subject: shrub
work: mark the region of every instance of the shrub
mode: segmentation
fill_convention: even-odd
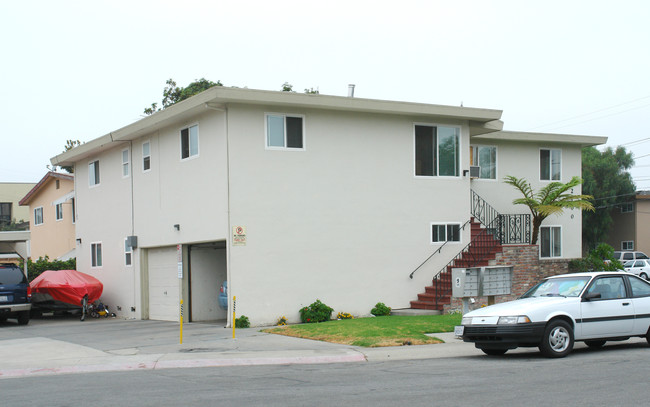
[[[28,259],[27,263],[28,277],[30,282],[37,277],[43,272],[47,270],[76,270],[76,257],[65,261],[59,260],[54,260],[50,261],[48,256],[40,257],[34,263],[31,259]],[[23,259],[19,262],[19,266],[22,270],[24,266]]]
[[[288,325],[287,324],[287,318],[285,316],[281,316],[277,321],[277,325],[280,326]]]
[[[301,308],[299,312],[302,323],[312,323],[328,321],[330,320],[333,309],[317,299],[316,301],[307,307]]]
[[[249,318],[244,315],[240,316],[242,317],[236,318],[235,323],[235,327],[238,328],[249,328],[250,326]]]
[[[343,312],[339,312],[337,315],[337,319],[352,319],[354,318],[351,314]]]
[[[569,262],[568,267],[570,272],[604,271],[611,271],[622,270],[623,268],[622,264],[614,258],[614,248],[604,243],[601,243],[594,249],[589,252],[586,258],[582,259],[574,259]]]
[[[384,304],[385,303],[380,302],[375,305],[375,307],[371,310],[371,314],[375,316],[385,316],[390,315],[391,310],[392,309]]]

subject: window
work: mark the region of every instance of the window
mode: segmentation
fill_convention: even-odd
[[[540,149],[540,179],[548,181],[559,181],[561,178],[561,150],[557,149]]]
[[[58,180],[55,180],[55,189],[58,189],[56,190],[60,189],[60,180],[56,179]]]
[[[627,202],[620,205],[620,212],[623,213],[632,213],[634,210],[634,203],[632,202]]]
[[[480,167],[480,174],[479,178],[484,179],[496,179],[496,147],[490,146],[473,146],[471,149],[471,156],[472,166],[476,166]]]
[[[0,224],[7,224],[11,223],[12,219],[12,203],[10,202],[4,202],[0,203]]]
[[[56,220],[59,221],[63,219],[63,203],[57,203],[55,207]]]
[[[129,150],[127,149],[122,151],[122,176],[124,177],[128,177],[130,172],[130,171]]]
[[[90,163],[89,164],[89,185],[92,186],[99,185],[100,183],[100,174],[99,161],[97,160]]]
[[[545,227],[540,227],[540,257],[545,258],[561,257],[562,253],[561,250],[561,227],[557,226],[547,226]]]
[[[624,251],[633,251],[634,249],[634,241],[622,241],[621,244],[621,250]],[[630,260],[632,258],[631,256]]]
[[[266,114],[266,144],[267,148],[291,149],[304,149],[303,132],[303,116],[296,116],[276,114]]]
[[[40,225],[44,223],[43,216],[43,207],[38,207],[34,209],[34,225]]]
[[[151,142],[147,141],[142,144],[142,166],[143,172],[149,171],[151,168],[151,158],[150,147],[150,143]]]
[[[420,125],[415,125],[415,172],[416,176],[459,176],[459,145],[460,133],[459,128],[451,127]]]
[[[624,280],[622,276],[617,276],[613,277],[603,277],[596,279],[594,283],[587,289],[587,294],[597,293],[601,294],[600,298],[601,300],[626,298],[627,297]]]
[[[95,268],[97,267],[101,267],[102,265],[102,244],[100,243],[91,243],[91,267]]]
[[[76,221],[76,205],[75,198],[71,198],[72,210],[72,223],[74,224]]]
[[[642,281],[635,278],[629,278],[629,281],[632,292],[632,297],[645,297],[650,296],[650,284]]]
[[[129,244],[127,239],[124,240],[125,254],[125,265],[127,266],[131,266],[132,264],[132,256],[133,250],[131,246]]]
[[[431,226],[432,231],[431,238],[431,243],[439,243],[448,241],[455,242],[460,242],[460,223],[448,224],[436,224],[432,223]]]
[[[181,159],[186,159],[194,156],[198,156],[199,152],[199,144],[198,125],[195,125],[181,130]]]

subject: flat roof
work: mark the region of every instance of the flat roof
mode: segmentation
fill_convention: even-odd
[[[544,143],[549,143],[576,144],[582,147],[601,145],[607,143],[607,137],[603,136],[594,136],[567,134],[547,133],[508,131],[498,131],[490,133],[472,136],[472,141],[478,141],[499,140]]]

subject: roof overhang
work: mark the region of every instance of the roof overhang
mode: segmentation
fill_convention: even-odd
[[[422,117],[434,119],[445,119],[468,120],[471,136],[502,130],[504,124],[500,120],[502,114],[501,110],[416,103],[347,97],[245,89],[216,86],[201,93],[115,131],[78,146],[50,159],[53,165],[71,165],[78,161],[115,146],[116,142],[128,142],[155,131],[190,118],[208,109],[219,110],[227,109],[228,105],[235,104],[273,106],[289,108],[330,110],[338,111]]]
[[[69,174],[65,174],[53,172],[48,172],[20,201],[19,202],[19,206],[25,206],[29,205],[33,197],[47,184],[50,179],[74,180],[74,176]]]
[[[601,136],[592,136],[565,134],[543,133],[521,132],[511,131],[499,131],[486,134],[482,134],[470,137],[473,142],[488,141],[513,141],[524,142],[570,144],[578,145],[581,147],[587,147],[605,144],[607,141],[607,137]]]
[[[30,231],[11,231],[9,232],[0,232],[0,254],[16,254],[25,260],[29,257],[29,251],[27,243],[30,239]]]

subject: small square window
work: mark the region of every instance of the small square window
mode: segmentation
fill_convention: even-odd
[[[199,142],[198,125],[195,125],[181,130],[181,159],[186,159],[191,157],[198,156],[199,152]]]
[[[460,224],[456,223],[448,224],[436,224],[432,223],[431,226],[432,233],[431,236],[431,243],[440,243],[448,241],[451,242],[460,242],[461,237],[460,230]]]
[[[621,244],[621,250],[624,251],[633,251],[634,249],[634,241],[622,241]]]
[[[634,203],[632,202],[626,202],[620,205],[620,212],[623,213],[630,213],[634,212]]]
[[[289,149],[304,149],[303,130],[303,117],[299,116],[268,114],[266,117],[266,144],[268,148]]]

